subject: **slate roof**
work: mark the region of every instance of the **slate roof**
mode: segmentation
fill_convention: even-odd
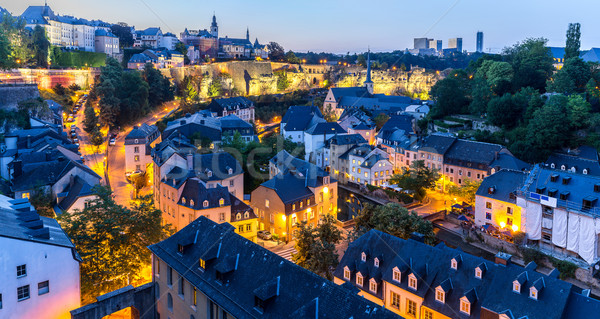
[[[12,191],[30,190],[39,184],[40,185],[53,185],[57,181],[75,168],[78,168],[87,174],[100,180],[102,178],[88,167],[80,163],[61,157],[36,162],[23,164],[23,172],[20,176],[13,178],[11,188]],[[10,165],[14,165],[14,161]]]
[[[253,131],[253,125],[243,120],[237,116],[233,114],[229,115],[224,117],[222,117],[218,120],[220,120],[221,128],[224,129],[250,129],[252,135]],[[244,135],[246,134],[241,134]]]
[[[116,38],[116,36],[111,32],[104,29],[98,29],[96,30],[95,31],[95,36],[98,37],[103,36]]]
[[[369,97],[371,96],[366,88],[367,87],[340,87],[336,88],[331,88],[332,93],[335,99],[338,103],[340,99],[345,96],[362,97]]]
[[[28,136],[31,143],[32,143],[47,136],[57,140],[61,141],[65,144],[72,144],[64,132],[57,132],[55,128],[42,127],[44,128],[35,128],[31,129],[15,130],[10,132],[5,135],[5,137],[17,137],[17,148],[21,150],[27,148],[27,142]]]
[[[306,185],[306,178],[297,173],[287,173],[283,174],[281,173],[260,185],[274,190],[285,205],[302,199],[314,196],[314,194]]]
[[[48,22],[45,18],[45,15],[53,19],[56,18],[54,13],[49,6],[29,6],[21,15],[21,17],[26,19],[27,24],[48,24]]]
[[[406,136],[414,133],[412,122],[413,118],[407,115],[393,115],[382,127],[378,133],[378,137],[384,139],[390,140],[401,139],[401,135],[398,135],[398,130],[402,130]],[[396,132],[396,134],[392,139],[392,135]]]
[[[434,134],[424,137],[423,141],[420,143],[419,150],[437,154],[444,155],[452,145],[457,139],[457,138],[449,136]]]
[[[564,57],[565,52],[565,48],[563,47],[548,47],[550,50],[552,57],[556,59],[561,59],[561,61]]]
[[[243,169],[237,159],[227,152],[216,152],[212,153],[202,154],[195,153],[193,159],[194,169],[196,173],[196,176],[204,181],[208,181],[221,180],[244,173]],[[232,169],[232,174],[229,174],[229,169]],[[186,158],[186,154],[180,154],[185,158]],[[210,171],[212,176],[209,176],[208,171]]]
[[[290,172],[295,173],[299,173],[305,176],[309,175],[307,186],[314,187],[318,186],[318,177],[329,176],[329,174],[324,170],[316,165],[304,160],[295,157],[290,154],[285,150],[280,150],[274,157],[270,159],[270,163],[271,163],[277,167],[279,173],[286,174]]]
[[[584,62],[596,62],[596,63],[600,62],[600,48],[591,48],[591,49],[582,55],[581,58],[582,58]]]
[[[146,139],[148,139],[148,143],[150,143],[156,139],[159,135],[158,128],[154,125],[149,125],[145,123],[139,126],[135,126],[131,131],[125,138],[125,145],[135,144],[135,139],[142,140],[140,144],[144,144]]]
[[[231,111],[235,110],[239,107],[241,109],[246,109],[254,106],[253,102],[245,97],[233,97],[229,98],[213,99],[208,106],[212,112],[221,112],[226,109],[226,110]]]
[[[71,241],[67,234],[62,229],[56,220],[52,218],[44,217],[39,216],[35,211],[20,211],[4,206],[0,208],[0,223],[3,227],[0,227],[0,237],[4,237],[63,247],[72,249],[74,259],[81,261],[75,249],[75,245]],[[8,202],[15,202],[19,200],[11,200]]]
[[[509,262],[506,266],[489,261],[440,244],[434,247],[412,240],[404,240],[376,230],[371,230],[350,244],[334,273],[335,277],[344,281],[344,269],[347,265],[351,272],[351,278],[348,282],[366,293],[370,294],[368,284],[375,267],[373,261],[375,257],[381,258],[379,269],[386,284],[396,286],[424,298],[423,305],[452,318],[479,318],[481,306],[496,313],[510,311],[515,318],[578,318],[568,316],[571,311],[576,311],[567,306],[572,294],[577,290],[571,284],[537,272],[532,269],[527,269]],[[520,293],[512,292],[512,283],[522,272],[527,272],[529,280],[524,283]],[[464,295],[475,302],[471,306],[471,315],[469,316],[460,312],[460,300]],[[545,283],[536,300],[529,297],[529,287],[542,278]],[[446,294],[444,304],[435,300],[435,288],[439,286],[448,288],[451,281],[451,287]],[[418,284],[416,292],[407,286],[409,273],[417,273]],[[369,274],[364,280],[364,287],[356,286],[356,271]],[[486,269],[481,279],[475,277],[474,272],[475,267],[482,267]],[[393,278],[393,271],[396,266],[401,272],[401,281],[396,283]],[[450,260],[460,255],[460,261],[456,270],[452,269]],[[362,262],[360,256],[362,252],[367,252],[367,262]],[[597,301],[589,301],[590,309],[595,309]]]
[[[246,239],[235,233],[233,227],[228,224],[218,224],[209,220],[204,217],[200,217],[177,233],[165,240],[149,247],[152,253],[165,262],[194,286],[235,318],[325,318],[336,319],[399,318],[396,315],[353,293],[298,266]],[[230,259],[238,260],[237,267],[222,276],[223,285],[215,284],[217,266]],[[220,247],[206,262],[206,271],[198,270],[198,259],[215,247]],[[178,253],[178,244],[184,241],[189,243],[189,238],[194,238],[182,255]],[[264,309],[262,313],[254,309],[257,297],[264,298]]]
[[[501,170],[493,174],[486,177],[482,182],[476,193],[476,195],[494,199],[505,202],[516,203],[516,197],[510,194],[515,192],[521,187],[522,187],[528,174],[521,171],[509,170]]]
[[[312,135],[338,134],[343,134],[348,133],[336,122],[320,122],[322,123],[317,123],[311,127],[306,130],[305,133]]]
[[[186,180],[177,203],[180,205],[188,207],[193,209],[198,210],[220,207],[219,203],[220,199],[224,199],[224,206],[231,206],[231,197],[227,187],[225,187],[218,185],[214,188],[206,188],[201,180],[194,177]],[[203,202],[208,200],[209,205],[205,208]],[[185,197],[185,204],[182,202]],[[190,205],[192,200],[194,205]]]
[[[189,139],[195,132],[198,132],[212,141],[221,141],[221,130],[220,121],[216,118],[207,116],[206,114],[194,113],[196,114],[189,115],[189,114],[184,117],[167,123],[167,127],[162,134],[163,139],[167,138],[176,130]]]
[[[75,176],[74,181],[72,186],[68,186],[63,192],[68,192],[67,196],[58,203],[58,207],[64,211],[69,210],[76,200],[81,197],[88,196],[94,194],[93,190],[92,192],[93,185],[90,185],[79,176]]]
[[[564,318],[585,318],[592,314],[596,314],[600,313],[600,301],[596,299],[589,297],[579,293],[570,293],[569,298],[565,312]]]
[[[323,116],[318,107],[312,106],[290,106],[286,112],[282,119],[281,124],[286,131],[304,131],[312,126],[317,123],[327,122],[323,118]]]
[[[504,149],[502,145],[457,139],[444,155],[444,163],[453,163],[468,162],[476,164],[482,164],[490,166],[495,159],[498,153]]]
[[[362,135],[358,134],[341,134],[337,135],[337,134],[331,138],[327,141],[326,145],[355,145],[367,143],[367,142]]]
[[[241,200],[236,197],[230,193],[231,211],[231,221],[241,221],[245,220],[254,219],[258,217],[254,212],[252,208]],[[240,213],[241,219],[236,218],[238,213]],[[247,211],[249,214],[247,218],[244,216]]]
[[[548,159],[545,163],[545,167],[552,168],[553,163],[555,169],[560,169],[564,165],[567,170],[575,168],[575,172],[582,173],[585,168],[588,174],[598,176],[600,176],[600,163],[598,159],[597,151],[593,148],[589,147],[585,147],[579,155],[575,153],[570,154],[557,152],[550,155]]]
[[[596,217],[600,217],[600,192],[594,191],[596,185],[600,185],[600,176],[586,175],[565,171],[548,169],[537,164],[529,174],[525,183],[521,190],[524,191],[527,199],[532,200],[529,193],[537,193],[543,195],[549,196],[549,191],[556,190],[557,203],[557,207],[565,207],[571,210],[586,212]],[[591,209],[583,209],[583,199],[591,200]],[[566,200],[562,200],[559,195],[564,193],[567,194]],[[565,177],[567,183],[565,184]]]
[[[501,169],[517,170],[521,171],[525,171],[530,169],[532,165],[520,160],[511,154],[499,153],[497,158],[494,160],[490,166],[496,169],[497,171]]]

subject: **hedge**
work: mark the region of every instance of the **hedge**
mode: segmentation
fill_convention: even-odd
[[[54,62],[52,61],[53,65],[56,65],[62,67],[72,67],[76,68],[85,67],[99,67],[104,66],[107,56],[105,53],[101,53],[81,51],[71,51],[67,52],[61,52]]]

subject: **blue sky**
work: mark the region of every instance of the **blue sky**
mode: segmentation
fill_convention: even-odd
[[[244,37],[248,26],[252,40],[256,37],[262,42],[274,41],[279,43],[287,50],[343,53],[348,52],[364,52],[369,45],[373,51],[388,51],[412,47],[414,37],[426,37],[444,40],[442,45],[447,46],[448,38],[463,37],[463,48],[471,51],[475,49],[476,31],[484,31],[484,48],[496,51],[529,37],[546,37],[550,46],[564,46],[566,28],[569,22],[580,22],[582,26],[582,48],[600,47],[600,21],[597,17],[600,7],[599,0],[501,0],[370,0],[306,0],[302,1],[270,0],[254,1],[238,0],[49,0],[48,4],[56,13],[90,19],[101,19],[108,22],[125,22],[139,29],[159,25],[164,32],[172,32],[178,35],[186,27],[190,29],[209,28],[213,12],[216,12],[220,36]],[[18,16],[30,5],[43,5],[43,0],[0,0],[0,6]]]

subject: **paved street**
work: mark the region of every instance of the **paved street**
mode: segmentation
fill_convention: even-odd
[[[116,139],[116,144],[113,146],[108,146],[108,154],[107,158],[108,162],[108,175],[110,186],[116,201],[118,204],[129,207],[133,190],[132,185],[127,182],[125,174],[125,158],[124,139],[134,127],[130,126],[121,129]],[[180,101],[173,101],[167,103],[138,122],[136,125],[140,125],[143,123],[150,125],[154,124],[159,120],[178,107]]]

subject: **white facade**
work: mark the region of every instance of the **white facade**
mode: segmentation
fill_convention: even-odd
[[[289,138],[293,141],[291,142],[300,143],[304,143],[304,131],[287,131],[284,129],[285,123],[281,123],[283,124],[280,124],[280,130],[281,134],[285,139]]]
[[[303,131],[304,138],[303,141],[305,148],[305,160],[309,161],[311,156],[315,157],[316,152],[321,149],[325,147],[325,142],[337,134],[332,133],[330,134],[320,134],[312,135]],[[293,137],[291,141],[294,141]]]
[[[79,262],[75,260],[71,248],[31,241],[10,238],[0,236],[0,272],[2,276],[0,283],[0,290],[2,306],[0,310],[0,318],[35,318],[40,319],[71,318],[69,311],[78,308],[80,304],[80,281]],[[29,297],[19,301],[17,293],[19,287],[25,287],[29,285]],[[17,277],[17,266],[25,265],[26,275]],[[38,284],[48,281],[48,292],[44,293],[45,289],[38,290]]]
[[[144,143],[139,143],[137,144],[125,145],[125,164],[126,162],[125,171],[127,172],[142,171],[146,171],[146,166],[151,163],[152,163],[152,159],[150,155],[146,155],[146,147]],[[140,142],[144,142],[144,140],[140,140]]]
[[[114,56],[120,53],[119,46],[119,40],[117,37],[107,36],[95,36],[95,51],[107,54],[109,56]]]
[[[169,50],[175,50],[175,47],[176,45],[179,41],[176,36],[175,36],[171,34],[164,34],[160,40],[160,44],[159,47],[163,47]]]
[[[367,154],[361,153],[358,154],[354,153],[349,154],[348,160],[349,172],[349,181],[358,184],[368,184],[377,186],[381,186],[383,183],[388,181],[393,174],[393,164],[387,159],[389,158],[387,153],[380,149],[376,148]],[[365,161],[369,161],[369,158],[377,154],[381,155],[380,160],[367,167],[364,165]]]

